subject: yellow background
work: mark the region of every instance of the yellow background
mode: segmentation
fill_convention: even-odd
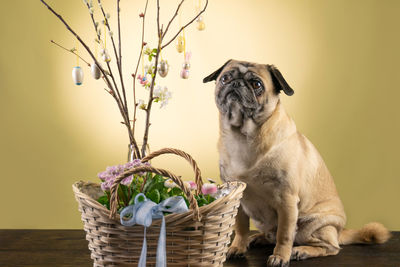
[[[192,154],[198,162],[205,177],[218,177],[218,157],[216,146],[218,135],[217,110],[214,103],[213,83],[202,84],[202,79],[230,58],[274,64],[279,68],[296,92],[292,97],[282,96],[285,107],[295,120],[298,127],[318,148],[333,175],[348,216],[348,227],[359,227],[370,221],[381,221],[392,230],[400,230],[399,196],[400,182],[399,176],[400,122],[399,117],[400,85],[400,32],[400,1],[337,0],[325,1],[253,1],[211,0],[205,16],[206,30],[200,33],[193,26],[186,31],[188,50],[193,51],[191,74],[189,81],[178,78],[183,58],[175,49],[174,44],[165,49],[162,56],[170,62],[171,70],[166,79],[159,79],[160,84],[167,85],[174,95],[166,109],[154,106],[150,136],[151,151],[167,146],[180,148]],[[0,56],[0,134],[1,190],[0,197],[1,213],[0,228],[81,228],[82,224],[71,188],[72,183],[80,179],[98,181],[95,175],[107,166],[122,163],[126,160],[128,138],[113,100],[103,89],[104,83],[92,79],[86,66],[84,86],[74,86],[71,80],[71,71],[77,62],[73,56],[51,44],[48,40],[53,39],[70,48],[76,44],[72,36],[58,20],[38,1],[19,0],[2,2]],[[140,44],[140,20],[138,15],[143,9],[144,1],[126,1],[121,2],[123,30],[123,58],[125,82],[131,88],[131,77]],[[94,36],[88,13],[81,0],[67,1],[49,1],[93,48]],[[192,172],[185,162],[173,157],[165,157],[152,163],[172,170],[186,179],[192,179]],[[155,47],[155,1],[150,1],[146,39],[150,46]],[[177,1],[162,1],[161,18],[164,24],[172,14]],[[182,21],[186,21],[195,11],[193,1],[187,1],[183,7]],[[104,1],[112,16],[111,25],[116,26],[114,1]],[[143,129],[143,116],[139,116],[138,128],[140,134]],[[140,96],[144,97],[143,89],[138,87]],[[89,57],[79,48],[85,59]],[[177,22],[171,31],[177,31]]]

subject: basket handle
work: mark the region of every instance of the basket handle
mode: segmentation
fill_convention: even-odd
[[[145,157],[140,161],[145,162],[146,162],[160,155],[165,154],[174,154],[182,157],[188,161],[191,165],[195,173],[195,180],[197,187],[196,191],[196,195],[197,195],[201,192],[201,188],[203,184],[203,181],[201,176],[201,172],[195,160],[187,153],[181,150],[172,148],[164,148],[162,149],[161,149],[151,153]]]
[[[110,192],[110,219],[115,218],[117,213],[118,199],[118,195],[117,193],[120,182],[125,178],[133,174],[143,172],[151,172],[167,177],[171,178],[182,190],[186,196],[189,202],[191,210],[193,208],[193,213],[195,220],[200,221],[201,218],[199,208],[197,202],[189,188],[185,184],[179,177],[166,170],[152,167],[148,166],[141,166],[139,167],[133,168],[126,171],[117,177],[114,181],[111,187]]]

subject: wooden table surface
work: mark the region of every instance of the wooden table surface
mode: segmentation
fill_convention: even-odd
[[[88,267],[93,265],[88,249],[84,231],[82,230],[0,230],[0,266],[14,267],[23,266],[45,267],[88,266]],[[385,244],[381,245],[352,245],[344,246],[339,255],[321,258],[310,259],[298,262],[292,261],[290,266],[321,266],[326,267],[349,266],[353,267],[357,266],[366,267],[371,266],[378,267],[383,266],[400,267],[400,232],[394,232],[392,239]],[[249,266],[253,267],[266,266],[267,257],[272,253],[273,247],[269,246],[249,249],[246,259],[229,260],[223,265],[226,267],[244,267]]]

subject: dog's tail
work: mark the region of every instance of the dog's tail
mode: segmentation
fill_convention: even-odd
[[[387,228],[382,224],[377,222],[373,222],[365,225],[360,229],[343,229],[339,236],[339,244],[343,245],[352,244],[381,244],[386,242],[391,236],[391,234]]]

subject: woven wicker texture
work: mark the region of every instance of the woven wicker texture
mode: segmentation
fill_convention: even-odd
[[[112,206],[117,201],[115,192],[119,181],[133,173],[150,170],[161,174],[174,180],[187,195],[191,208],[188,212],[179,214],[170,214],[165,216],[166,228],[167,266],[222,266],[225,259],[241,197],[245,187],[244,183],[236,182],[222,185],[221,188],[230,188],[230,194],[218,199],[208,205],[199,208],[190,191],[185,186],[180,178],[165,170],[148,167],[139,167],[125,172],[117,178],[112,188]],[[81,181],[73,184],[73,190],[77,199],[84,224],[84,228],[91,252],[91,257],[94,261],[94,266],[137,266],[142,246],[144,227],[138,225],[127,227],[121,225],[119,216],[114,208],[112,213],[95,200],[102,195],[100,185]],[[154,220],[152,226],[147,229],[147,266],[154,266],[158,239],[159,235],[161,220]],[[166,149],[149,154],[146,158],[148,160],[158,155],[169,153],[188,156],[184,156],[192,165],[197,178],[201,179],[200,171],[192,158],[182,151],[174,149]]]

